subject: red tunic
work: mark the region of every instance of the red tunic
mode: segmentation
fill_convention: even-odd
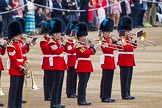
[[[76,48],[74,46],[73,40],[71,40],[69,39],[67,43],[65,45],[65,51],[67,55],[67,65],[71,67],[74,67],[76,62]]]
[[[113,53],[116,47],[115,45],[110,44],[110,40],[112,39],[109,38],[105,38],[105,42],[102,42],[101,47],[103,54],[102,56],[104,57],[104,62],[105,63],[101,64],[101,68],[104,69],[109,69],[114,70],[115,68],[115,62]]]
[[[85,45],[83,45],[83,46],[76,49],[76,52],[77,60],[75,68],[76,68],[76,72],[93,72],[93,70],[92,63],[90,59],[90,55],[96,54],[95,53],[92,49],[93,48],[89,48]]]
[[[123,46],[123,50],[119,50],[118,61],[117,65],[118,64],[120,66],[135,66],[134,53],[134,48],[138,47],[137,46],[137,45],[136,43],[133,47],[132,44],[130,42],[130,37],[129,39],[127,35],[126,40],[126,45]]]
[[[45,38],[41,40],[40,43],[40,47],[43,55],[41,57],[41,61],[42,69],[47,70],[53,70],[52,66],[50,66],[50,60],[51,52],[49,48],[48,44],[50,40],[49,38]]]
[[[62,71],[67,70],[67,65],[66,64],[63,56],[64,48],[57,40],[53,40],[49,42],[49,49],[50,49],[53,60],[51,60],[52,65],[53,64],[52,68],[54,69],[52,70],[64,70]]]
[[[0,71],[3,70],[4,70],[2,62],[1,55],[4,55],[5,53],[5,48],[0,47]]]
[[[24,63],[22,52],[22,49],[19,42],[13,42],[12,45],[8,45],[7,47],[7,51],[10,62],[9,73],[10,75],[19,76],[23,76],[26,75],[22,72],[20,72],[20,71]]]
[[[29,45],[21,40],[19,40],[20,45],[22,49],[22,51],[24,62],[27,60],[27,53],[28,53],[30,49]]]

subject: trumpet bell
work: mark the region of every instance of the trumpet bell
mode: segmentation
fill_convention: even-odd
[[[103,42],[101,41],[104,41],[104,37],[100,37],[99,40],[99,41]]]
[[[146,32],[143,32],[143,34],[140,38],[143,43],[146,38]]]

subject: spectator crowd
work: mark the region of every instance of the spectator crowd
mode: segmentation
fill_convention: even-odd
[[[158,17],[160,21],[162,21],[162,17],[161,16],[161,20],[159,15],[161,15],[162,16],[162,13],[160,7],[162,7],[162,5],[161,0],[121,0],[123,1],[117,0],[45,0],[41,3],[44,5],[37,5],[39,4],[34,5],[35,1],[31,0],[0,0],[0,14],[1,18],[3,21],[4,25],[3,32],[4,36],[7,36],[7,27],[8,23],[16,17],[20,17],[25,19],[26,21],[26,32],[27,34],[33,31],[39,34],[42,27],[43,22],[54,18],[58,18],[62,20],[63,21],[64,29],[63,27],[64,31],[67,25],[70,21],[82,21],[87,23],[89,27],[89,31],[94,31],[98,30],[98,28],[103,19],[106,17],[112,18],[114,21],[114,29],[117,29],[118,24],[120,17],[127,15],[127,16],[131,16],[133,19],[133,28],[150,27],[158,27],[157,22],[156,24]],[[79,10],[87,10],[83,12],[79,12]],[[11,11],[12,12],[7,12],[7,11]],[[158,14],[156,13],[159,12]]]

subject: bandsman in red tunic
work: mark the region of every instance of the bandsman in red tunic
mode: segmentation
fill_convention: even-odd
[[[24,19],[22,18],[16,18],[17,22],[18,20],[21,25],[23,31],[23,35],[22,33],[21,37],[19,41],[22,48],[22,52],[24,60],[25,62],[27,59],[27,53],[28,53],[30,49],[29,44],[29,42],[27,42],[27,37],[25,33],[24,35],[26,27],[26,23]]]
[[[113,40],[111,35],[110,32],[113,32],[114,25],[114,21],[113,20],[109,18],[105,18],[102,22],[100,26],[100,29],[103,34],[103,37],[99,37],[104,39],[100,40],[102,41],[101,46],[101,50],[102,48],[103,55],[100,56],[100,62],[102,70],[102,76],[100,88],[100,94],[101,102],[105,102],[109,103],[111,102],[115,102],[115,99],[111,99],[111,95],[113,79],[115,66],[114,53],[114,49],[115,51],[117,47],[116,46],[114,43],[114,40]]]
[[[3,23],[4,22],[0,21],[0,81],[1,79],[1,73],[4,69],[2,62],[1,54],[2,55],[4,55],[6,50],[6,42],[3,38],[2,32],[3,28]],[[0,106],[4,106],[4,104],[0,102]]]
[[[22,108],[22,95],[24,80],[24,75],[26,74],[27,70],[24,66],[24,61],[22,53],[22,50],[19,41],[20,37],[23,33],[21,26],[21,24],[17,21],[11,21],[8,26],[8,38],[10,41],[9,45],[7,45],[7,51],[9,59],[8,65],[10,78],[10,86],[9,91],[8,104],[8,108]]]
[[[131,85],[133,70],[133,66],[135,66],[134,53],[134,48],[138,47],[137,46],[137,42],[136,40],[132,40],[132,36],[130,34],[131,29],[132,31],[133,21],[132,23],[132,18],[128,16],[125,16],[121,18],[118,25],[118,31],[123,30],[125,31],[124,36],[125,41],[123,43],[123,49],[119,50],[118,59],[117,65],[118,64],[120,68],[120,77],[121,89],[121,93],[122,99],[129,100],[135,99],[135,97],[130,95],[132,94],[130,93],[131,89]]]
[[[44,99],[45,101],[49,101],[51,100],[51,96],[52,86],[54,78],[54,72],[52,66],[54,64],[50,64],[50,60],[52,56],[51,54],[51,50],[49,49],[50,35],[51,35],[50,31],[52,30],[51,25],[52,27],[52,22],[54,21],[50,20],[49,21],[45,21],[43,24],[42,31],[43,35],[44,35],[40,42],[40,47],[42,52],[41,61],[41,67],[44,71],[43,83],[44,91]]]
[[[78,100],[77,98],[78,105],[91,105],[91,103],[86,101],[86,90],[88,81],[90,77],[91,72],[93,72],[93,70],[92,63],[90,59],[90,55],[94,55],[96,51],[93,44],[88,44],[87,42],[87,38],[86,38],[88,34],[88,28],[86,23],[81,22],[77,24],[74,28],[77,32],[78,44],[76,47],[76,53],[77,59],[75,67],[79,78],[78,87]]]
[[[28,39],[26,35],[25,33],[24,35],[26,28],[26,23],[24,19],[22,18],[17,17],[16,20],[19,21],[20,25],[21,23],[21,27],[23,32],[21,36],[20,34],[20,38],[19,42],[22,49],[22,53],[24,61],[25,63],[27,60],[27,53],[28,53],[30,49],[29,45],[29,41],[26,39]],[[26,99],[22,99],[22,103],[26,103]],[[28,42],[27,43],[27,41],[28,41]]]
[[[66,34],[68,37],[67,41],[65,45],[65,50],[66,54],[65,59],[66,57],[65,61],[68,67],[67,74],[66,86],[66,90],[67,98],[75,98],[77,97],[76,92],[77,79],[77,75],[75,71],[75,70],[74,66],[75,68],[76,58],[76,49],[75,44],[74,40],[75,42],[75,37],[71,35],[73,35],[73,32],[72,34],[74,26],[79,22],[77,21],[71,21],[68,25],[66,30]]]
[[[62,30],[62,23],[61,21],[57,19],[53,19],[54,23],[53,21],[52,37],[51,41],[49,43],[49,48],[51,52],[50,64],[51,64],[52,68],[54,71],[54,81],[52,86],[51,103],[50,108],[63,108],[66,106],[61,104],[61,98],[63,82],[64,75],[64,71],[67,70],[67,66],[65,62],[63,53],[65,48],[64,49],[65,43],[66,42],[62,41],[62,40],[60,36],[61,36]]]

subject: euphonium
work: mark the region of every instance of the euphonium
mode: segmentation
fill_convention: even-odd
[[[27,71],[25,75],[26,78],[30,78],[31,74],[31,68],[30,61],[28,59],[23,66],[24,66]]]
[[[38,88],[36,85],[35,81],[31,67],[31,64],[29,60],[27,60],[24,65],[24,66],[27,70],[27,72],[25,76],[27,77],[25,78],[30,78],[31,76],[32,84],[32,88],[33,90],[37,90]]]

